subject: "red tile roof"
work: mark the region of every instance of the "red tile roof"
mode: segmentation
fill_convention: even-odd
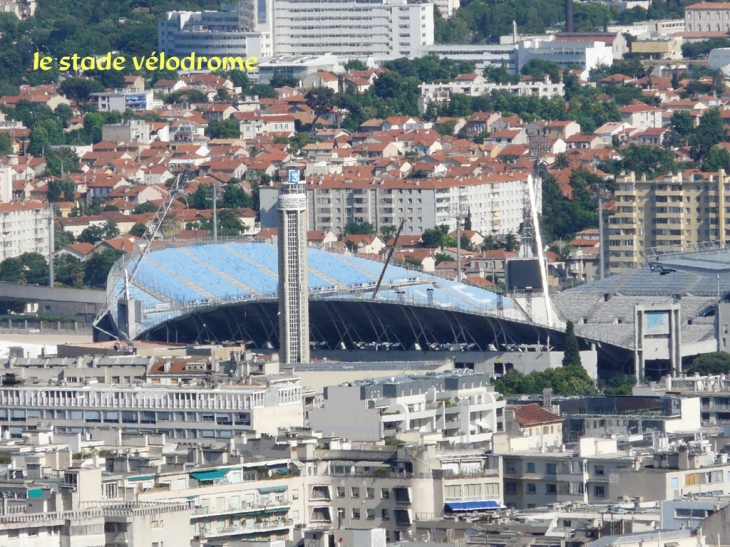
[[[515,421],[522,426],[532,426],[541,424],[558,423],[563,421],[563,418],[544,409],[537,404],[533,403],[517,408],[511,408],[515,413]]]

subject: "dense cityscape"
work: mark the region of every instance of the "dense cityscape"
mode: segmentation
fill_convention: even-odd
[[[0,547],[653,547],[730,546],[730,3],[676,0],[327,0],[243,0],[230,4],[209,0],[0,0]]]

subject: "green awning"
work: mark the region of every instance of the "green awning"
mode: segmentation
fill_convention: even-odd
[[[155,475],[145,475],[143,476],[131,477],[126,480],[130,481],[140,481],[153,480],[155,479]]]
[[[262,494],[271,493],[277,493],[286,492],[288,488],[287,486],[276,486],[272,487],[267,487],[259,488],[259,492]]]
[[[225,479],[227,474],[230,470],[230,467],[225,469],[219,469],[211,470],[207,471],[195,472],[190,473],[190,476],[200,482],[219,480]]]
[[[35,488],[27,490],[27,495],[28,499],[41,499],[43,491],[42,488]]]
[[[269,508],[265,509],[264,513],[266,514],[279,513],[284,513],[288,512],[289,508],[290,507],[278,507],[274,508]]]

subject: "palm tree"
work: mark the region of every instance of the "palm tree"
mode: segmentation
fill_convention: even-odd
[[[553,162],[553,167],[560,170],[568,168],[570,165],[570,161],[567,153],[564,152],[556,154],[554,164]]]

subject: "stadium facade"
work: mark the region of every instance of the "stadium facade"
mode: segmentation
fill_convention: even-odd
[[[541,305],[519,294],[508,296],[396,266],[389,266],[376,299],[371,298],[383,263],[348,255],[335,254],[312,248],[307,253],[309,294],[310,350],[364,350],[397,352],[386,357],[397,359],[398,351],[471,352],[490,353],[517,350],[529,344],[561,350],[564,336],[564,321],[572,321],[584,346],[597,348],[599,375],[635,374],[640,378],[679,373],[698,354],[727,349],[730,329],[730,305],[724,302],[730,291],[730,248],[711,245],[658,253],[646,258],[651,266],[552,295],[553,307],[560,322],[553,328],[536,314]],[[263,243],[233,241],[217,244],[155,242],[129,287],[129,297],[139,303],[134,339],[174,343],[245,342],[249,347],[272,350],[279,347],[278,288],[278,260],[276,247]],[[128,254],[115,264],[108,278],[107,295],[110,306],[96,333],[97,339],[116,331],[120,317],[117,302],[124,291],[125,271],[129,271],[140,257]]]

